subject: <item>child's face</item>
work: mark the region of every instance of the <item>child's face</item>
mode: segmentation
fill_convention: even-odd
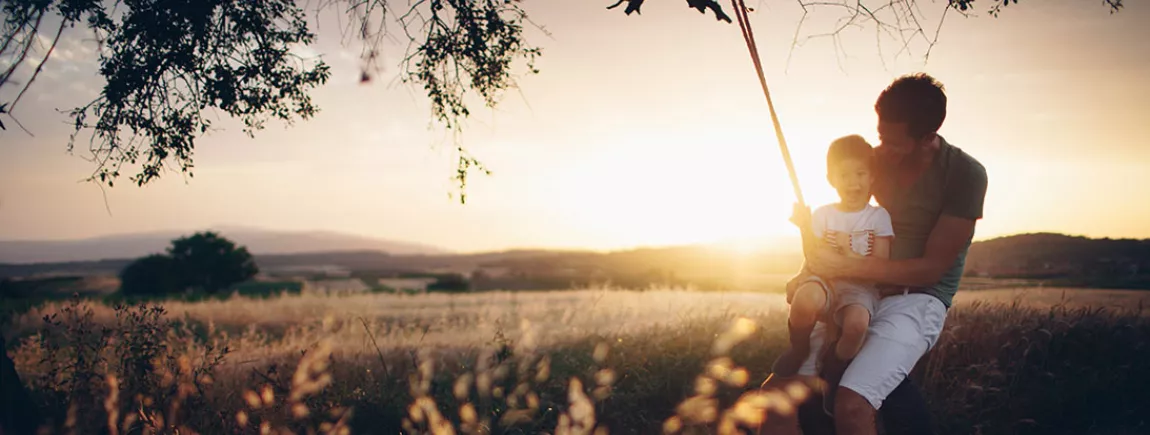
[[[830,183],[837,191],[841,201],[848,204],[862,205],[869,202],[871,195],[871,188],[874,181],[874,175],[865,161],[858,159],[845,159],[838,163],[828,174],[828,179]]]

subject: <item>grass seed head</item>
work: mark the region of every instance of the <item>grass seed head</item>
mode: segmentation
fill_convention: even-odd
[[[246,402],[251,409],[258,409],[262,406],[262,402],[260,397],[254,391],[248,390],[244,390],[243,397]]]
[[[712,379],[704,375],[700,375],[696,377],[694,389],[696,394],[702,396],[712,396],[717,390],[716,382]]]
[[[604,368],[595,373],[595,377],[596,381],[599,386],[608,386],[613,385],[616,379],[616,373],[612,370],[608,368]]]
[[[597,344],[593,352],[593,358],[596,363],[603,364],[608,356],[609,351],[609,347],[607,343],[604,342]]]

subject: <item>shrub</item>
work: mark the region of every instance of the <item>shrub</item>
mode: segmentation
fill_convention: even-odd
[[[167,433],[192,417],[205,405],[202,396],[212,383],[210,375],[223,361],[230,349],[207,343],[198,343],[192,331],[167,318],[165,308],[155,305],[115,306],[116,322],[106,327],[95,320],[92,307],[75,298],[57,313],[44,317],[44,325],[36,341],[42,373],[31,381],[37,388],[39,405],[49,411],[47,426],[52,428],[92,430],[105,427],[112,433]]]
[[[231,241],[212,232],[204,232],[174,240],[169,250],[169,254],[175,263],[181,287],[206,291],[211,294],[252,278],[259,272],[251,254],[243,247],[238,247]]]
[[[127,296],[151,296],[164,295],[179,291],[180,287],[177,279],[175,261],[167,255],[153,254],[136,260],[128,265],[120,274],[121,286],[120,292]]]
[[[251,254],[243,247],[238,247],[232,242],[212,232],[205,232],[173,240],[167,255],[156,254],[141,258],[128,265],[121,273],[121,293],[125,296],[161,296],[184,291],[200,291],[213,294],[250,279],[259,272]]]

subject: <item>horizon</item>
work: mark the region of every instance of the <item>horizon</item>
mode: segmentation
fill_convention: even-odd
[[[710,240],[697,243],[656,245],[640,245],[603,249],[569,247],[517,246],[495,249],[466,251],[454,250],[417,241],[374,237],[357,234],[326,230],[278,230],[254,227],[239,227],[212,226],[195,230],[160,230],[143,232],[107,234],[75,239],[12,239],[0,238],[0,243],[69,243],[92,242],[138,237],[156,237],[189,236],[198,232],[215,232],[227,238],[237,233],[271,233],[287,235],[327,235],[359,238],[368,241],[416,246],[439,252],[416,253],[393,253],[383,248],[346,248],[273,252],[252,251],[257,255],[300,255],[345,252],[378,252],[401,256],[407,255],[426,256],[449,255],[471,255],[522,251],[563,252],[582,252],[604,254],[652,249],[696,248],[701,249],[718,249],[739,254],[767,254],[772,255],[799,254],[802,247],[794,246],[798,241],[798,236],[779,236],[755,239],[749,243],[743,239]],[[1060,232],[1025,232],[989,237],[974,237],[972,244],[1007,238],[1042,235],[1051,235],[1094,240],[1123,240],[1146,241],[1150,238],[1122,238],[1092,237],[1080,234]],[[0,261],[0,264],[23,264],[122,260],[131,258],[109,257],[80,260],[50,261]]]
[[[35,87],[23,120],[36,137],[11,127],[0,135],[0,241],[77,240],[143,233],[194,232],[198,228],[245,226],[267,231],[328,232],[432,246],[458,253],[545,249],[604,251],[762,240],[798,240],[788,218],[793,198],[765,106],[737,29],[677,5],[650,5],[637,17],[596,4],[540,4],[526,9],[555,36],[528,35],[543,51],[539,74],[517,77],[519,91],[507,92],[497,110],[476,111],[460,138],[495,174],[471,176],[466,206],[448,198],[452,163],[439,130],[427,131],[427,104],[414,88],[384,85],[396,76],[394,52],[386,53],[385,74],[369,85],[359,85],[354,47],[340,47],[337,34],[320,31],[314,48],[332,65],[333,80],[313,93],[321,113],[288,129],[274,123],[248,140],[232,121],[197,143],[195,179],[169,171],[156,184],[138,188],[125,179],[105,192],[77,181],[93,169],[81,156],[63,153],[67,128],[50,108],[71,106],[93,89],[91,50],[74,30]],[[1150,54],[1124,41],[1150,38],[1150,7],[1138,2],[1111,16],[1101,5],[1061,2],[1011,4],[999,17],[949,18],[924,67],[918,54],[894,60],[875,51],[871,37],[844,42],[845,62],[827,40],[811,42],[787,56],[798,13],[797,5],[782,5],[751,15],[783,128],[808,202],[817,206],[835,199],[821,168],[825,145],[837,136],[858,133],[875,143],[873,99],[894,76],[923,69],[947,86],[950,108],[940,134],[981,161],[990,173],[985,216],[973,240],[1047,232],[1098,238],[1150,239],[1150,204],[1130,199],[1126,185],[1150,182],[1150,152],[1140,147],[1140,120],[1150,116],[1150,86],[1139,79],[1150,74]]]

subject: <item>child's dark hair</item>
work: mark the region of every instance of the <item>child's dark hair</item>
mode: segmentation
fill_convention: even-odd
[[[873,169],[874,159],[874,151],[872,146],[860,135],[849,135],[834,140],[830,145],[827,155],[827,162],[828,172],[845,160],[854,159],[861,160],[865,162],[867,166]]]

